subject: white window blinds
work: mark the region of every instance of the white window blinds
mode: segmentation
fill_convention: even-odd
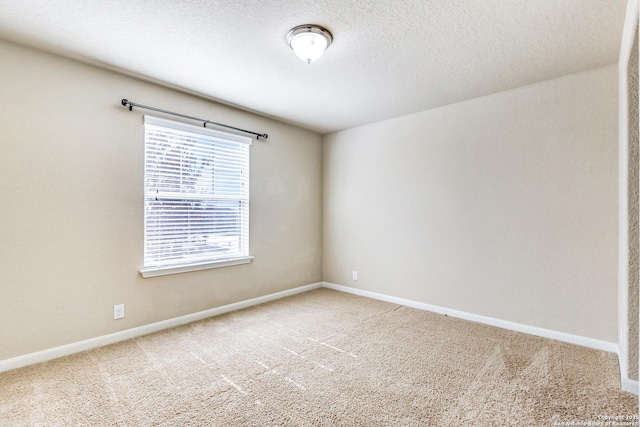
[[[219,261],[249,256],[249,149],[252,142],[249,138],[153,117],[145,116],[145,155],[144,206],[145,220],[144,269],[187,265]]]

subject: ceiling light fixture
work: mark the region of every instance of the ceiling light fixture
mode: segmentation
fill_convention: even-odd
[[[326,29],[317,25],[309,24],[293,27],[287,35],[286,39],[288,44],[297,56],[301,59],[309,63],[319,58],[330,45],[333,39],[331,33]]]

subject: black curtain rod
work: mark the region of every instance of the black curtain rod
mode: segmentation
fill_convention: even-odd
[[[122,105],[129,108],[131,112],[133,107],[151,110],[188,119],[197,121],[202,122],[204,127],[206,128],[207,123],[217,126],[223,127],[246,133],[256,135],[258,141],[262,138],[262,139],[266,140],[268,138],[268,134],[264,133],[259,133],[235,127],[215,122],[186,115],[165,110],[161,109],[155,107],[147,106],[140,104],[134,103],[126,99],[121,100]]]

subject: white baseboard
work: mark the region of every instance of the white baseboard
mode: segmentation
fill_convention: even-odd
[[[211,317],[275,300],[296,294],[323,287],[323,282],[303,286],[235,303],[150,324],[98,337],[20,356],[0,361],[0,372],[11,370],[42,362],[103,346],[130,339]]]
[[[0,372],[11,370],[46,361],[130,339],[211,317],[275,300],[322,287],[419,309],[515,331],[575,344],[609,352],[618,353],[618,344],[516,323],[441,307],[405,299],[326,282],[319,282],[219,307],[122,331],[16,357],[0,361]],[[638,395],[638,381],[622,378],[622,389]]]
[[[526,325],[494,318],[446,308],[428,304],[354,288],[326,282],[324,282],[324,287],[340,291],[393,303],[462,319],[515,331],[574,344],[618,354],[618,347],[617,343],[609,342],[591,338]]]
[[[626,378],[622,378],[621,383],[621,388],[625,391],[638,395],[639,393],[639,385],[638,381],[633,380]]]
[[[335,290],[375,299],[445,315],[505,329],[556,340],[595,349],[617,354],[619,362],[621,360],[617,343],[610,342],[576,335],[517,323],[442,307],[387,295],[345,286],[324,282],[324,287]],[[639,382],[621,376],[621,386],[622,390],[638,395],[639,393]]]

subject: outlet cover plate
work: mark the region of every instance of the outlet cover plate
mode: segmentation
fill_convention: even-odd
[[[114,305],[114,319],[120,319],[125,317],[124,310],[124,304],[117,304],[119,305]]]

